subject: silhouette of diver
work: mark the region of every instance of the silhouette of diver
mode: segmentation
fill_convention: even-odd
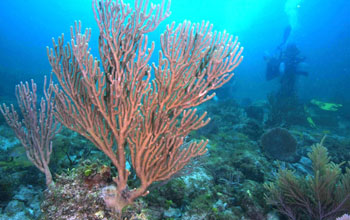
[[[264,58],[267,62],[266,73],[266,80],[271,80],[276,78],[285,74],[302,75],[306,76],[309,74],[300,68],[305,60],[305,57],[300,56],[300,51],[294,43],[290,43],[286,44],[290,35],[291,31],[291,26],[289,25],[285,28],[282,44],[278,45],[273,56],[269,55],[270,54],[265,54]]]
[[[266,80],[271,80],[279,77],[280,86],[276,93],[270,94],[268,98],[271,110],[267,124],[272,125],[290,124],[295,123],[298,121],[303,121],[303,110],[302,105],[300,105],[297,97],[296,84],[299,75],[308,76],[307,72],[302,70],[303,64],[306,58],[300,55],[300,51],[294,43],[287,43],[291,30],[289,25],[284,32],[284,37],[282,43],[276,48],[274,56],[266,56],[264,57],[267,62],[266,73]]]

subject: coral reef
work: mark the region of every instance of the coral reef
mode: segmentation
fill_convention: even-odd
[[[272,205],[266,204],[264,194],[268,195],[268,190],[264,188],[263,183],[274,178],[278,173],[279,168],[294,170],[293,174],[303,178],[308,175],[312,177],[312,161],[306,157],[311,150],[309,146],[317,142],[323,135],[323,131],[306,127],[290,127],[288,131],[298,142],[298,153],[302,157],[299,161],[292,163],[285,161],[276,161],[266,154],[260,146],[260,138],[256,139],[258,132],[253,136],[255,128],[250,125],[251,121],[258,123],[254,115],[245,114],[246,107],[241,106],[233,101],[211,102],[204,106],[209,110],[208,115],[215,119],[208,126],[219,123],[211,129],[204,128],[196,132],[189,133],[191,138],[211,138],[207,155],[198,163],[185,172],[183,176],[177,176],[167,182],[155,183],[150,189],[150,194],[136,201],[134,205],[126,207],[123,217],[127,219],[137,218],[142,219],[238,219],[278,219]],[[101,190],[112,183],[110,177],[116,174],[116,170],[108,163],[102,163],[107,157],[81,136],[64,128],[59,135],[54,139],[54,143],[57,148],[53,153],[51,170],[59,175],[53,176],[57,184],[56,191],[46,191],[42,199],[42,219],[57,218],[61,215],[74,217],[74,212],[92,219],[105,218],[115,215],[106,205]],[[44,182],[40,175],[33,166],[27,167],[14,166],[24,159],[19,152],[20,147],[17,142],[9,142],[10,139],[15,140],[11,133],[2,132],[0,137],[6,144],[6,148],[1,150],[0,160],[5,163],[0,166],[0,171],[3,176],[7,176],[8,183],[2,182],[7,189],[1,202],[2,212],[0,216],[9,216],[13,206],[19,213],[10,217],[20,216],[24,219],[30,219],[34,217],[27,211],[32,209],[27,201],[15,199],[21,190],[21,183],[40,185],[39,192],[44,188]],[[349,160],[350,155],[343,150],[348,148],[350,141],[349,137],[336,135],[329,130],[323,144],[328,147],[329,155],[338,163]],[[138,182],[134,172],[130,169],[131,175],[128,183],[130,187],[138,186]],[[6,159],[5,155],[13,155],[11,160]],[[68,199],[67,204],[62,198]],[[12,183],[9,188],[8,182]]]

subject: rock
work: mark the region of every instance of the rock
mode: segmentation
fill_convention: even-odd
[[[213,177],[207,174],[204,169],[200,168],[198,168],[198,169],[188,175],[184,176],[183,175],[183,179],[188,190],[189,189],[196,189],[201,190],[199,189],[206,190],[206,184],[204,183],[210,183],[213,179]]]
[[[174,208],[170,207],[170,208],[164,211],[163,216],[165,218],[180,218],[182,214],[181,211],[181,210]]]
[[[6,214],[11,216],[12,215],[16,215],[14,214],[19,213],[26,209],[25,204],[22,202],[17,200],[13,200],[9,202],[4,211],[5,211]]]
[[[25,213],[26,212],[21,211],[23,212],[19,212],[9,218],[9,219],[14,220],[30,220],[32,219],[28,217]]]
[[[222,211],[224,211],[226,208],[227,207],[227,203],[224,203],[223,201],[219,199],[214,205],[214,208],[217,208],[217,210]]]
[[[268,219],[266,220],[279,220],[279,219],[278,215],[274,212],[270,212],[268,213],[266,218]]]
[[[300,161],[297,163],[292,164],[292,165],[296,171],[297,170],[300,174],[305,175],[309,175],[312,171],[312,163],[310,159],[306,157],[302,156],[304,157],[301,157]]]
[[[32,186],[31,185],[25,186],[21,185],[20,188],[19,192],[14,196],[14,199],[27,203],[28,202],[32,202],[35,196],[38,192],[34,190]]]
[[[29,207],[31,208],[27,208],[30,210],[30,214],[35,217],[39,217],[41,213],[40,206],[41,203],[39,195],[36,195],[33,200],[34,201],[30,202]]]
[[[38,189],[32,188],[34,187],[30,185],[26,186],[22,185],[20,188],[19,192],[13,197],[14,199],[24,203],[27,207],[25,208],[27,209],[26,211],[32,216],[36,218],[41,214],[40,207],[40,197],[41,191]]]
[[[301,164],[305,167],[311,170],[312,166],[312,161],[308,158],[303,156],[303,158],[302,156],[299,162]]]
[[[9,217],[8,216],[4,214],[5,215],[1,214],[0,215],[0,220],[8,220],[11,218]]]

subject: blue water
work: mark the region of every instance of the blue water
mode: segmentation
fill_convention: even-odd
[[[178,23],[186,19],[195,22],[207,20],[213,23],[215,29],[221,31],[225,30],[234,35],[239,36],[241,43],[245,48],[244,55],[244,61],[236,72],[235,91],[232,95],[236,98],[264,99],[267,94],[276,88],[276,82],[265,82],[265,63],[262,58],[265,51],[273,51],[282,40],[284,28],[290,23],[294,26],[289,40],[295,42],[305,57],[309,73],[309,77],[302,78],[298,84],[301,98],[335,99],[341,97],[346,100],[350,99],[344,94],[349,94],[350,74],[350,20],[349,16],[350,8],[350,2],[346,0],[333,1],[329,0],[320,1],[314,0],[291,0],[287,1],[279,0],[219,0],[215,1],[207,0],[173,0],[171,4],[171,16],[162,23],[150,36],[159,46],[159,35],[164,29],[166,25],[174,21]],[[15,84],[22,80],[33,78],[39,83],[43,81],[41,76],[50,74],[50,68],[46,55],[46,46],[52,46],[51,39],[65,33],[67,41],[70,36],[69,27],[77,20],[81,20],[84,27],[92,27],[91,45],[93,54],[97,54],[97,41],[98,31],[94,19],[91,4],[89,0],[33,1],[19,0],[13,1],[5,0],[0,3],[0,76],[5,77],[0,83],[1,92],[0,96],[11,96]]]

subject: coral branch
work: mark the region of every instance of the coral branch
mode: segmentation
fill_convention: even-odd
[[[46,178],[46,184],[49,186],[52,182],[52,176],[49,168],[50,156],[52,152],[52,140],[59,131],[60,127],[57,121],[54,120],[54,102],[53,91],[50,85],[46,91],[46,84],[47,80],[45,76],[44,87],[44,96],[46,97],[41,99],[39,111],[37,108],[37,87],[33,80],[31,82],[31,91],[28,82],[22,83],[16,86],[16,96],[23,118],[21,122],[19,117],[13,105],[9,108],[4,104],[0,106],[0,110],[9,126],[13,129],[17,137],[25,148],[27,157],[39,170],[45,174]]]
[[[175,28],[175,24],[168,26],[161,38],[162,50],[159,54],[158,64],[148,65],[155,47],[153,41],[149,47],[147,33],[154,31],[162,21],[170,15],[170,1],[164,1],[159,5],[148,5],[148,1],[135,1],[134,9],[121,1],[101,0],[93,0],[94,15],[100,31],[99,42],[99,59],[92,56],[89,49],[90,28],[82,32],[80,21],[71,28],[71,42],[63,47],[63,35],[58,40],[58,44],[54,41],[53,49],[48,49],[49,61],[61,87],[51,86],[56,93],[57,109],[56,116],[64,125],[86,137],[110,158],[119,173],[114,179],[116,187],[114,208],[119,212],[124,206],[133,202],[136,198],[148,194],[147,189],[153,182],[167,180],[179,171],[192,159],[205,154],[208,141],[194,142],[185,145],[184,138],[192,131],[198,129],[209,123],[209,119],[205,119],[206,113],[198,116],[195,107],[212,98],[215,94],[210,92],[226,83],[233,75],[232,71],[242,62],[242,49],[236,39],[226,33],[213,32],[210,23],[192,24],[186,21]],[[130,172],[126,168],[126,156],[130,152],[131,163],[140,181],[140,186],[136,189],[129,189],[127,183]],[[154,77],[150,76],[154,71]]]

